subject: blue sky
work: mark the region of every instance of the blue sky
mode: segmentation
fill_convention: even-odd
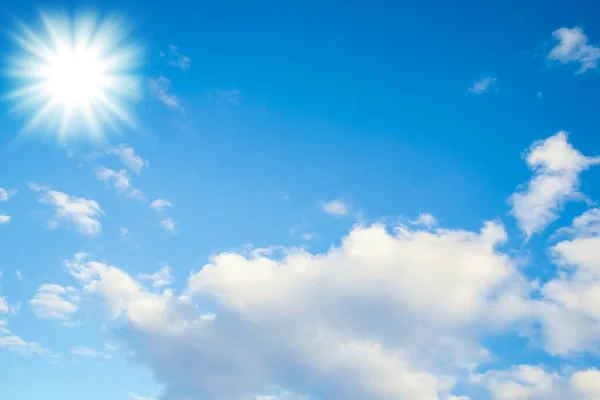
[[[401,4],[345,2],[205,2],[40,2],[5,0],[0,15],[2,60],[0,142],[0,399],[261,400],[337,399],[480,400],[600,399],[600,339],[600,207],[600,140],[597,134],[600,44],[595,2],[478,2],[406,1]],[[48,41],[41,17],[63,10],[69,18],[48,25],[60,29],[79,23],[90,8],[99,11],[97,26],[125,36],[113,45],[99,35],[97,42],[118,58],[119,80],[105,92],[133,122],[124,124],[105,106],[94,110],[113,116],[94,130],[81,119],[62,130],[55,124],[67,107],[80,111],[88,96],[95,64],[72,68],[80,59],[56,51],[59,66],[41,80],[42,86],[17,98],[11,95],[32,81],[14,75],[39,73],[31,55],[9,33],[23,34],[19,21]],[[47,98],[57,99],[41,124],[26,129]],[[109,25],[111,15],[120,15],[127,24]]]

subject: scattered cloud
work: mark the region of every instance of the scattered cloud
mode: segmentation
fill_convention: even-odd
[[[597,63],[600,58],[600,47],[588,44],[588,38],[584,33],[582,29],[578,27],[570,28],[563,27],[553,32],[553,36],[559,43],[552,49],[548,55],[549,60],[558,62],[564,64],[579,64],[579,68],[578,73],[583,73],[589,69],[593,69],[597,67]]]
[[[432,215],[428,213],[421,213],[417,219],[410,221],[410,223],[414,225],[426,227],[426,228],[430,229],[438,224],[438,222],[436,218]]]
[[[0,297],[0,313],[8,313],[9,311],[9,306],[7,301],[5,297]]]
[[[348,215],[350,210],[348,205],[344,201],[340,200],[333,200],[321,203],[321,207],[322,211],[330,215],[337,216],[343,216]]]
[[[130,392],[129,395],[129,399],[132,400],[154,400],[153,398],[145,397],[144,397],[132,392]]]
[[[166,286],[171,284],[175,281],[174,277],[170,273],[172,268],[166,266],[158,271],[152,274],[140,274],[140,279],[144,280],[148,280],[152,281],[152,287],[159,287]]]
[[[84,346],[75,346],[70,350],[70,354],[82,357],[95,358],[100,358],[98,357],[107,358],[111,358],[111,356],[88,347]]]
[[[33,313],[39,318],[48,319],[55,319],[67,323],[75,312],[79,309],[72,299],[76,298],[76,290],[71,287],[64,287],[60,285],[52,284],[42,284],[39,288],[34,298],[31,299],[29,303]]]
[[[24,340],[20,337],[15,335],[9,335],[7,336],[0,336],[0,348],[5,348],[12,351],[25,355],[53,355],[52,351],[43,347],[39,344],[35,342],[28,342]]]
[[[127,198],[135,199],[141,201],[145,201],[146,199],[142,191],[132,186],[127,171],[124,169],[117,171],[103,167],[96,170],[96,178],[101,181],[112,184],[119,194],[120,194]]]
[[[168,217],[161,220],[160,225],[162,228],[171,233],[177,233],[177,223],[172,218]]]
[[[149,167],[149,163],[136,154],[135,150],[131,147],[125,144],[122,144],[117,147],[112,148],[108,150],[108,153],[117,156],[121,161],[130,171],[134,172],[139,175],[143,169]]]
[[[3,224],[8,224],[11,220],[11,216],[0,214],[0,225]]]
[[[161,77],[148,79],[148,86],[152,95],[159,101],[163,103],[170,108],[178,108],[180,104],[179,99],[174,95],[169,93],[171,86],[171,82],[168,78],[161,76]]]
[[[486,388],[492,399],[503,400],[556,400],[573,399],[590,400],[600,398],[600,371],[592,369],[577,371],[567,371],[563,374],[550,371],[540,366],[526,365],[518,365],[506,370],[494,371],[489,371],[482,374],[472,374],[468,380],[475,385],[480,385]]]
[[[72,196],[65,193],[51,190],[46,186],[41,186],[31,182],[29,185],[32,190],[41,193],[40,203],[54,208],[54,215],[49,224],[49,228],[55,229],[62,223],[72,226],[79,232],[85,235],[93,237],[100,235],[102,230],[102,226],[99,220],[105,214],[96,201]]]
[[[238,89],[234,88],[229,90],[217,89],[216,92],[216,96],[217,106],[223,111],[229,111],[231,107],[238,107],[240,104],[240,99],[241,93]]]
[[[4,202],[10,200],[13,196],[17,194],[17,190],[13,189],[8,189],[0,188],[0,202]]]
[[[168,208],[172,207],[172,205],[168,200],[164,199],[155,199],[150,205],[150,207],[156,210],[161,212],[167,209]]]
[[[8,335],[11,333],[9,329],[7,327],[6,329],[7,323],[7,322],[3,320],[0,320],[0,335]]]
[[[128,228],[124,227],[121,227],[120,230],[120,239],[125,239],[128,235],[129,231]]]
[[[188,70],[191,65],[191,61],[189,57],[183,55],[179,52],[177,47],[173,45],[169,45],[169,53],[172,59],[169,61],[169,65],[176,67],[184,71]]]
[[[600,158],[592,158],[584,156],[568,142],[568,136],[566,132],[562,131],[545,140],[536,142],[531,147],[526,156],[527,164],[534,174],[529,183],[511,196],[509,202],[512,206],[511,214],[516,218],[520,228],[529,239],[533,234],[542,231],[545,227],[558,218],[558,213],[564,204],[570,200],[582,199],[583,195],[578,191],[580,183],[579,174],[591,166],[600,163]]]
[[[473,83],[473,84],[469,89],[470,92],[476,94],[482,94],[487,92],[491,89],[497,87],[497,78],[490,76],[481,79]]]
[[[18,280],[23,280],[23,276],[20,270],[16,270],[15,273],[15,278]]]

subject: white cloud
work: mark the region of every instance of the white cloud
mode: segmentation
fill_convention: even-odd
[[[96,178],[101,181],[112,184],[118,193],[126,197],[142,201],[146,199],[143,193],[139,189],[132,187],[127,171],[123,169],[118,171],[112,170],[104,167],[96,170]]]
[[[11,217],[7,215],[4,215],[0,214],[0,224],[7,224],[11,221]]]
[[[5,297],[0,297],[0,313],[8,313],[9,311],[9,306],[7,301]]]
[[[172,59],[169,61],[169,65],[176,67],[184,71],[190,68],[191,64],[191,61],[189,57],[183,55],[179,52],[177,47],[173,45],[169,45],[169,51]]]
[[[15,273],[15,278],[18,280],[23,280],[23,276],[20,270],[16,270]]]
[[[320,255],[291,249],[278,258],[260,250],[247,254],[225,253],[217,255],[198,272],[193,273],[182,296],[176,297],[171,290],[154,294],[120,268],[89,260],[86,254],[78,254],[64,265],[80,281],[85,291],[102,302],[110,316],[126,323],[136,348],[136,358],[148,364],[161,382],[166,384],[165,399],[189,398],[222,399],[264,393],[264,388],[274,383],[310,393],[311,383],[318,379],[335,398],[437,400],[449,395],[457,377],[488,358],[487,351],[477,343],[478,332],[502,328],[528,314],[527,292],[529,287],[508,256],[496,250],[496,246],[507,239],[503,227],[490,221],[478,232],[439,229],[434,232],[414,230],[402,225],[391,231],[380,225],[354,228],[340,246]],[[206,318],[208,303],[214,307],[213,318]],[[292,370],[293,374],[280,373]]]
[[[600,162],[599,158],[585,157],[570,144],[566,132],[562,131],[545,140],[536,142],[531,147],[526,157],[527,164],[534,174],[528,185],[512,195],[509,200],[512,206],[511,214],[516,218],[520,228],[529,238],[534,234],[542,231],[545,227],[558,218],[558,213],[566,201],[584,198],[578,191],[580,183],[579,174],[591,166]]]
[[[129,170],[134,172],[139,175],[144,167],[148,169],[149,163],[136,154],[135,150],[131,147],[125,144],[122,144],[117,147],[112,148],[108,150],[108,153],[113,155],[118,156],[121,161]]]
[[[129,395],[130,400],[154,400],[153,398],[145,397],[144,397],[132,392],[130,392]]]
[[[172,205],[168,200],[164,199],[155,199],[150,205],[150,207],[158,211],[163,211],[167,209],[168,208],[172,207]]]
[[[481,374],[472,375],[470,379],[471,383],[481,385],[485,387],[493,400],[564,400],[568,399],[593,400],[600,398],[600,371],[593,369],[579,371],[562,374],[550,371],[540,366],[524,365],[519,365],[503,371],[491,371]]]
[[[179,108],[179,100],[176,96],[169,93],[171,86],[171,82],[168,78],[162,77],[148,79],[148,86],[152,95],[159,101],[171,108]]]
[[[39,344],[34,342],[28,342],[24,340],[20,337],[15,335],[10,335],[6,336],[0,336],[0,348],[5,348],[12,351],[22,354],[27,355],[51,355],[52,351],[43,347]]]
[[[349,207],[344,201],[340,200],[332,200],[330,201],[321,203],[321,209],[326,213],[330,215],[337,216],[346,216],[349,212]]]
[[[430,229],[438,224],[438,222],[436,218],[432,215],[428,213],[423,213],[419,215],[419,217],[415,220],[411,221],[411,224],[419,226],[422,226],[427,228]]]
[[[177,223],[171,218],[165,218],[160,221],[160,226],[167,231],[171,233],[177,233],[178,229],[177,228]]]
[[[88,347],[84,346],[75,346],[70,350],[70,354],[82,357],[96,358],[100,357],[105,358],[110,358],[110,356],[98,351]]]
[[[35,191],[42,193],[39,202],[54,208],[55,213],[49,225],[51,229],[57,228],[62,223],[72,226],[79,232],[85,235],[94,237],[100,235],[102,228],[99,218],[103,216],[104,212],[96,201],[75,197],[61,192],[50,190],[50,187],[41,186],[34,183],[30,183],[30,188]]]
[[[11,189],[8,190],[3,188],[0,188],[0,202],[4,202],[7,201],[17,193],[17,190]]]
[[[586,213],[574,220],[573,226],[570,231],[576,237],[558,243],[551,248],[550,253],[559,268],[557,277],[545,283],[541,288],[542,297],[539,314],[543,344],[549,353],[562,355],[586,351],[600,353],[600,289],[600,236],[595,228],[590,229],[588,222],[594,220],[588,217],[594,213]]]
[[[129,231],[128,228],[124,227],[121,227],[120,230],[120,237],[121,239],[125,239],[128,235]]]
[[[152,274],[140,274],[140,279],[152,281],[152,287],[160,287],[172,284],[174,281],[174,277],[170,274],[171,268],[166,266],[158,271]]]
[[[597,68],[597,63],[600,58],[600,48],[588,43],[588,38],[584,33],[582,29],[578,27],[570,28],[563,27],[553,32],[554,39],[558,40],[558,44],[552,49],[548,55],[548,59],[559,62],[563,64],[575,63],[581,65],[578,73],[582,73],[589,69]]]
[[[0,320],[0,335],[8,335],[11,333],[9,329],[7,327],[6,329],[7,323],[7,322],[3,320]]]
[[[475,94],[482,94],[488,92],[491,88],[496,86],[497,78],[495,77],[489,76],[475,82],[473,84],[469,89],[469,91]]]
[[[29,303],[33,313],[39,318],[59,320],[63,322],[68,322],[73,314],[79,309],[72,299],[75,295],[75,289],[70,287],[66,288],[60,285],[52,284],[43,284],[39,287],[35,296],[31,299]]]

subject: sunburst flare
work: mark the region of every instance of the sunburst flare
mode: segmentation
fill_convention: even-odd
[[[123,19],[116,16],[100,18],[95,13],[79,13],[74,15],[41,13],[41,25],[36,31],[21,22],[11,36],[20,50],[10,61],[8,75],[15,79],[15,87],[6,97],[15,102],[15,109],[27,113],[28,119],[23,130],[23,135],[36,133],[51,135],[63,142],[81,138],[102,141],[109,131],[116,131],[123,126],[135,127],[135,122],[130,109],[131,103],[138,95],[138,79],[136,73],[141,56],[141,49],[128,40],[130,31]]]

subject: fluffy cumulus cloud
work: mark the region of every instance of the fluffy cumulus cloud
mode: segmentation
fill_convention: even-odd
[[[117,156],[121,161],[130,171],[140,174],[143,169],[149,167],[149,163],[136,154],[135,149],[125,144],[122,144],[118,146],[110,149],[109,148],[108,153]]]
[[[125,169],[118,170],[118,171],[106,168],[100,168],[96,170],[96,178],[101,181],[112,184],[116,191],[120,194],[128,198],[144,201],[146,199],[142,191],[132,186],[128,173]]]
[[[511,214],[517,219],[519,226],[528,238],[541,231],[552,222],[558,218],[559,212],[564,204],[570,200],[583,198],[579,190],[581,172],[600,162],[600,157],[586,157],[573,147],[568,141],[567,132],[562,131],[547,139],[533,143],[526,156],[527,165],[534,173],[532,179],[522,188],[511,196],[509,200],[512,206]]]
[[[40,193],[39,202],[54,209],[54,214],[52,219],[49,224],[49,228],[54,229],[63,224],[73,228],[79,232],[85,235],[94,237],[100,235],[102,228],[101,222],[98,220],[105,214],[96,201],[72,196],[62,192],[52,190],[46,186],[41,186],[31,182],[29,186],[32,190]]]
[[[120,268],[90,260],[89,255],[78,254],[64,265],[81,282],[82,290],[103,302],[108,315],[126,324],[130,346],[139,361],[147,363],[167,386],[163,399],[178,400],[193,398],[220,399],[261,394],[273,384],[348,399],[442,399],[451,392],[457,375],[487,359],[488,353],[476,340],[483,330],[501,330],[525,317],[528,311],[527,295],[530,285],[521,276],[510,257],[498,251],[497,246],[505,241],[506,235],[501,225],[488,221],[479,232],[452,230],[421,231],[399,226],[390,230],[381,225],[355,227],[339,246],[321,255],[291,249],[281,254],[258,250],[248,254],[226,253],[217,255],[198,272],[192,274],[183,293],[178,297],[170,290],[152,292]],[[211,315],[205,309],[213,306]]]
[[[544,284],[541,290],[543,294],[543,306],[541,314],[541,320],[544,330],[545,346],[550,353],[557,354],[568,354],[574,352],[590,351],[600,353],[600,292],[600,235],[597,228],[600,223],[597,210],[594,209],[576,218],[570,230],[571,238],[561,241],[552,247],[550,252],[559,268],[559,273],[557,277]]]
[[[11,221],[11,217],[7,215],[1,214],[0,215],[0,224],[7,224]]]
[[[493,400],[592,400],[600,399],[600,371],[592,369],[561,374],[547,370],[539,366],[519,365],[506,370],[498,371],[491,371],[481,374],[474,374],[469,378],[472,384],[483,386]]]
[[[578,27],[570,28],[563,27],[553,32],[553,36],[558,42],[548,55],[548,59],[565,64],[579,64],[579,73],[582,73],[589,69],[597,68],[597,63],[600,58],[600,47],[589,44],[588,38],[584,33],[582,29]]]
[[[68,322],[70,318],[78,309],[74,301],[77,299],[76,290],[72,287],[64,287],[60,285],[52,284],[44,284],[39,287],[35,296],[31,299],[29,303],[33,313],[40,318],[49,319],[55,319],[64,322]]]

